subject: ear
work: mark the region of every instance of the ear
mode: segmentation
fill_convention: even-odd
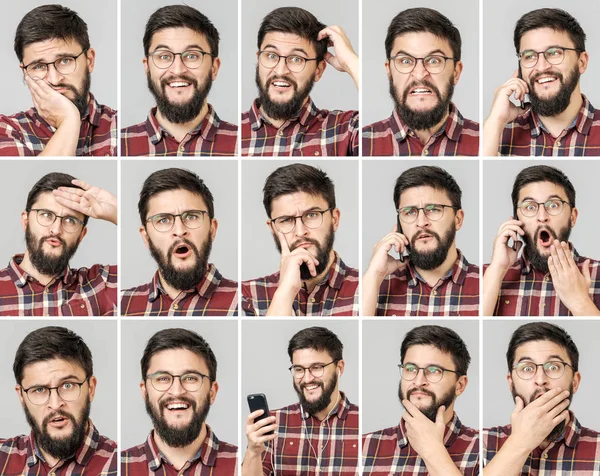
[[[213,60],[211,68],[211,77],[213,81],[217,78],[218,73],[220,66],[220,59],[219,57],[213,58],[211,57]]]
[[[513,382],[511,372],[507,373],[506,377],[509,385],[509,389],[511,392],[512,394],[514,387],[514,382]]]
[[[384,64],[385,67],[388,80],[392,79],[391,78],[391,74],[390,65],[389,61],[386,61]]]
[[[343,376],[345,365],[345,361],[343,360],[339,360],[336,366],[336,370],[339,371],[341,377],[342,374]]]
[[[88,226],[84,226],[82,230],[78,239],[78,245],[80,244],[83,239],[86,235],[88,230],[87,227]]]
[[[461,75],[463,69],[463,65],[462,61],[457,61],[453,72],[453,83],[455,86],[458,82]]]
[[[327,62],[324,60],[322,60],[318,63],[317,68],[315,73],[315,77],[314,81],[317,82],[320,80],[327,66]]]
[[[339,224],[341,212],[338,208],[334,208],[331,212],[333,223],[333,227],[334,231],[337,231]]]
[[[27,227],[28,221],[28,213],[27,211],[23,211],[21,215],[21,220],[23,231],[25,231]]]
[[[145,381],[141,381],[139,385],[140,387],[141,393],[144,400],[145,402],[147,394],[146,384],[145,386]]]
[[[578,60],[579,72],[580,74],[584,73],[587,69],[588,64],[589,60],[589,56],[587,52],[588,51],[581,52]]]
[[[211,238],[211,242],[214,242],[216,235],[218,227],[218,221],[216,218],[212,218],[214,219],[211,219],[210,232]]]
[[[149,249],[149,239],[145,226],[140,226],[139,228],[139,232],[142,237],[144,243],[147,249]]]
[[[455,227],[456,231],[460,230],[462,228],[464,221],[464,211],[463,209],[459,209],[455,214]]]
[[[581,380],[581,375],[579,371],[578,371],[574,373],[574,375],[572,383],[573,387],[573,392],[571,393],[575,394],[578,390]]]
[[[214,402],[216,398],[219,388],[219,386],[217,382],[215,381],[213,382],[212,382],[210,390],[210,404],[211,406]]]
[[[578,209],[575,207],[573,207],[571,212],[570,221],[571,228],[573,228],[575,226],[578,216]]]
[[[89,385],[89,389],[90,401],[93,401],[95,396],[95,392],[97,383],[97,379],[95,376],[91,376],[88,381]]]
[[[15,390],[18,396],[20,403],[21,401],[22,406],[24,406],[26,405],[24,399],[21,389],[22,388],[20,385],[16,385],[15,388]]]
[[[94,49],[93,48],[89,48],[86,54],[86,56],[88,67],[90,73],[94,71],[93,70],[95,65],[95,58],[96,54]]]
[[[457,380],[457,382],[455,388],[455,394],[456,396],[460,396],[465,390],[467,386],[468,382],[468,377],[465,375],[461,375]]]

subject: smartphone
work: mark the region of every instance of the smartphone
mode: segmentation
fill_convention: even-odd
[[[531,102],[528,94],[526,94],[523,99],[524,100],[520,101],[520,105],[521,109],[525,109],[529,106]],[[519,79],[523,79],[521,66],[519,61],[518,70],[518,77]]]
[[[410,249],[408,245],[406,245],[403,252],[399,252],[399,258],[402,263],[404,262],[405,253],[407,253]],[[397,232],[402,234],[402,229],[399,217],[399,214],[397,214]]]
[[[251,394],[247,396],[248,405],[251,413],[260,409],[261,409],[265,412],[263,414],[255,418],[255,423],[270,416],[270,413],[266,397],[264,394],[260,393],[261,394]],[[269,432],[265,433],[265,435],[270,435],[274,434],[274,430]]]

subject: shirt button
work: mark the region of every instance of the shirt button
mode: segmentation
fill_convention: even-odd
[[[561,142],[559,141],[557,141],[556,144],[557,147],[560,147],[561,146]]]
[[[290,445],[293,445],[295,443],[292,441],[290,441]]]
[[[506,305],[510,304],[510,300],[505,300],[505,304],[508,304]]]
[[[178,148],[179,152],[183,153],[185,150],[184,146],[182,146]]]
[[[543,458],[547,459],[548,458],[548,454],[546,452],[544,455],[543,453]]]
[[[174,304],[173,307],[173,309],[178,310],[176,309],[180,309],[179,308],[178,304]]]
[[[423,151],[423,155],[427,156],[428,154],[428,149],[426,149]]]
[[[545,308],[545,303],[542,303],[541,306],[543,308]]]
[[[283,130],[279,130],[277,134],[279,137],[283,136],[284,134]]]
[[[80,308],[83,308],[81,309],[85,308],[85,304],[81,303],[80,306]]]
[[[314,151],[314,155],[316,156],[320,155],[320,152],[318,151]]]
[[[437,291],[433,291],[432,293],[434,296],[437,295]]]
[[[545,279],[546,282],[549,282],[550,280],[550,276],[546,276]]]
[[[316,298],[313,297],[309,300],[313,303],[316,302]]]

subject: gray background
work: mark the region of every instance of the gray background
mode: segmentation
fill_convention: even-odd
[[[242,166],[242,279],[247,280],[269,275],[279,271],[280,255],[275,246],[270,229],[266,224],[267,217],[263,204],[263,187],[268,176],[279,167],[295,163],[304,163],[323,169],[332,180],[335,186],[337,208],[341,210],[340,225],[335,235],[334,248],[346,265],[356,268],[358,264],[358,162],[353,160],[340,161],[330,160],[311,161],[243,160]]]
[[[511,335],[519,326],[532,321],[514,320],[484,320],[483,329],[483,364],[484,368],[483,389],[483,427],[501,426],[509,424],[511,414],[514,409],[514,403],[506,377],[508,372],[506,360],[506,353]],[[552,320],[548,322],[564,328],[572,337],[580,353],[579,370],[582,376],[579,391],[575,394],[571,407],[577,418],[583,426],[596,430],[600,429],[600,416],[596,406],[590,403],[596,401],[598,390],[597,367],[598,355],[596,339],[600,332],[600,322],[588,320],[584,321],[574,319],[569,321],[563,320]]]
[[[215,214],[219,224],[210,259],[225,278],[237,280],[237,261],[238,257],[237,236],[238,223],[237,206],[238,201],[237,172],[237,165],[236,161],[213,160],[209,162],[202,161],[156,161],[122,160],[121,177],[122,189],[121,212],[122,216],[121,235],[121,290],[150,282],[157,269],[156,263],[147,249],[139,232],[140,222],[138,207],[139,196],[143,183],[150,174],[158,170],[175,167],[191,170],[204,180],[214,197]]]
[[[408,8],[421,7],[433,8],[447,17],[458,29],[461,35],[462,43],[461,59],[464,65],[462,73],[453,95],[453,101],[464,117],[479,123],[479,0],[425,0],[418,2],[402,0],[379,0],[367,2],[363,0],[363,11],[362,22],[363,27],[362,44],[363,97],[362,124],[367,125],[391,116],[394,104],[389,94],[389,83],[384,65],[386,60],[385,47],[385,40],[390,22],[400,12]]]
[[[217,2],[206,0],[195,0],[182,2],[158,0],[121,0],[121,97],[122,111],[120,124],[125,127],[145,121],[150,110],[155,104],[154,98],[148,89],[146,77],[142,62],[144,53],[143,38],[146,24],[151,14],[161,7],[174,4],[186,4],[195,8],[207,16],[219,32],[219,56],[221,63],[217,78],[213,84],[208,99],[221,119],[236,124],[238,116],[238,58],[237,51],[238,37],[237,0],[221,0]]]
[[[140,362],[147,342],[154,333],[167,328],[183,328],[192,330],[204,337],[214,351],[217,361],[217,379],[219,389],[215,402],[211,407],[207,421],[220,440],[237,445],[237,426],[235,409],[238,401],[237,352],[237,322],[203,320],[195,323],[188,321],[139,321],[123,321],[121,329],[121,346],[122,350],[121,367],[121,448],[126,449],[144,442],[152,428],[151,420],[145,410],[145,406],[139,385],[141,378]]]
[[[587,36],[586,47],[590,57],[587,71],[581,76],[581,90],[594,105],[600,103],[600,97],[597,86],[600,75],[600,67],[597,60],[599,51],[600,34],[595,21],[600,15],[600,3],[583,0],[571,0],[567,3],[563,0],[530,0],[526,2],[519,0],[504,0],[500,2],[484,2],[483,11],[483,118],[487,117],[490,111],[495,89],[507,81],[518,67],[518,62],[513,41],[514,27],[519,18],[526,13],[539,8],[559,8],[568,11],[573,17],[577,19]]]
[[[401,363],[400,358],[400,347],[407,332],[420,325],[438,325],[450,328],[459,334],[467,346],[471,357],[471,362],[468,372],[469,381],[465,392],[456,399],[455,410],[462,423],[472,428],[478,428],[479,420],[479,322],[475,320],[450,321],[446,320],[417,321],[405,320],[363,321],[362,374],[362,434],[398,425],[404,410],[398,398],[398,388],[400,376],[397,364]]]
[[[116,160],[108,160],[98,161],[88,159],[80,161],[66,160],[59,161],[53,160],[0,160],[0,176],[9,177],[0,188],[0,202],[3,206],[5,232],[0,235],[0,248],[3,252],[0,258],[0,267],[5,267],[13,255],[25,252],[25,233],[21,225],[21,212],[25,209],[28,193],[37,181],[46,174],[52,172],[63,172],[85,181],[89,184],[100,187],[116,195],[117,189],[117,167]],[[70,263],[73,268],[89,267],[95,264],[117,264],[117,227],[106,220],[90,219],[87,225],[88,231]]]
[[[457,247],[462,251],[469,262],[475,264],[479,264],[479,163],[475,160],[445,161],[423,161],[405,160],[383,161],[363,161],[363,255],[363,272],[367,269],[373,250],[373,246],[387,234],[391,232],[397,216],[393,199],[394,186],[397,179],[404,171],[410,168],[422,165],[432,165],[441,167],[452,175],[462,190],[462,204],[465,215],[463,226],[457,233],[456,238]],[[392,254],[397,258],[395,250]]]
[[[96,394],[91,406],[90,417],[100,434],[117,441],[117,323],[113,320],[64,321],[50,320],[31,320],[25,321],[5,320],[0,323],[0,359],[3,363],[0,367],[0,380],[3,384],[0,388],[0,400],[2,425],[0,438],[11,438],[18,435],[29,434],[31,429],[27,423],[23,409],[14,388],[16,384],[12,368],[17,349],[27,334],[38,328],[49,326],[63,326],[81,336],[90,349],[93,357],[94,373],[97,379]]]
[[[298,397],[293,387],[293,379],[288,369],[291,364],[287,351],[289,341],[295,333],[303,329],[314,326],[325,327],[335,333],[344,346],[343,353],[345,364],[344,372],[339,380],[339,389],[344,392],[351,403],[358,405],[359,394],[358,377],[359,371],[358,348],[358,322],[354,321],[308,320],[297,321],[267,320],[254,321],[244,320],[242,324],[242,367],[241,418],[240,422],[243,441],[241,447],[244,454],[247,444],[244,425],[249,412],[247,396],[254,393],[263,393],[267,398],[269,409],[272,411],[298,402]]]
[[[117,0],[106,0],[102,2],[93,2],[78,0],[63,0],[58,3],[74,10],[87,24],[91,47],[96,50],[96,62],[94,70],[91,75],[91,91],[99,103],[117,110]],[[3,2],[3,13],[0,17],[0,64],[5,65],[1,82],[3,93],[0,100],[0,113],[11,114],[28,109],[33,106],[30,92],[24,82],[18,59],[13,49],[14,37],[18,24],[26,13],[39,6],[54,3],[49,1],[31,0],[23,0],[16,2]]]
[[[579,214],[576,224],[571,233],[570,240],[580,255],[598,259],[600,252],[597,237],[597,196],[594,188],[589,186],[591,177],[596,177],[600,175],[600,163],[596,161],[544,161],[544,162],[529,160],[524,161],[486,160],[483,164],[483,200],[484,212],[483,235],[483,257],[484,263],[490,263],[492,254],[494,240],[501,224],[509,219],[513,213],[511,195],[513,184],[517,174],[526,167],[534,165],[550,165],[563,171],[571,181],[576,191],[576,205],[579,210]]]
[[[258,95],[255,79],[255,72],[257,61],[257,33],[263,18],[274,9],[286,6],[298,6],[310,12],[322,23],[329,26],[338,25],[346,32],[355,52],[359,55],[358,8],[358,0],[305,0],[291,4],[287,1],[279,0],[243,0],[242,5],[242,45],[241,49],[242,61],[242,112],[250,109],[254,100]],[[358,93],[355,85],[349,74],[337,71],[329,63],[320,81],[316,83],[310,95],[316,106],[321,109],[338,110],[358,110]],[[328,50],[333,53],[333,47]]]

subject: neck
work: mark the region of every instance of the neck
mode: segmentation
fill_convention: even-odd
[[[183,447],[171,447],[164,442],[156,432],[153,433],[155,442],[159,450],[178,471],[182,469],[188,461],[194,457],[198,452],[206,437],[207,431],[205,422],[203,424],[200,433],[194,441],[188,445]]]
[[[261,105],[259,109],[261,113],[274,127],[279,128],[289,120],[292,118],[280,119],[275,119],[269,116]],[[309,99],[309,97],[307,97],[302,104],[300,108],[301,109],[306,104]]]
[[[27,273],[36,279],[41,284],[45,286],[54,280],[55,276],[43,274],[36,269],[31,262],[28,250],[26,250],[24,254],[23,260],[19,266]]]
[[[449,115],[449,111],[447,111],[442,120],[430,128],[425,129],[421,130],[416,130],[414,131],[417,136],[422,144],[425,145],[429,141],[431,137],[435,134],[443,127],[446,122]]]
[[[163,289],[172,300],[174,300],[183,292],[188,290],[181,290],[177,289],[169,284],[164,278],[161,270],[159,270],[159,280],[161,285]]]
[[[168,131],[180,143],[188,133],[198,127],[204,119],[209,110],[207,101],[205,101],[198,115],[189,122],[181,123],[175,123],[170,121],[165,118],[158,108],[155,115],[157,120],[161,127]]]
[[[458,254],[455,243],[453,243],[447,254],[446,258],[442,264],[436,268],[430,270],[426,270],[416,267],[415,268],[421,277],[426,281],[429,286],[434,286],[442,278],[448,274],[448,273],[453,267],[456,261]]]
[[[315,416],[316,417],[321,421],[325,420],[328,416],[334,412],[337,406],[341,399],[341,394],[339,390],[340,389],[336,389],[335,394],[337,394],[336,398],[334,401],[333,398],[327,408],[321,411],[316,413]]]
[[[311,293],[315,286],[323,280],[325,276],[329,273],[330,268],[335,258],[335,254],[332,249],[329,254],[328,263],[325,270],[321,273],[313,278],[303,281],[304,284],[308,293]]]
[[[572,93],[569,106],[561,113],[555,116],[539,116],[541,121],[553,137],[558,137],[562,132],[564,130],[570,126],[576,118],[583,104],[583,97],[582,97],[579,84]]]

